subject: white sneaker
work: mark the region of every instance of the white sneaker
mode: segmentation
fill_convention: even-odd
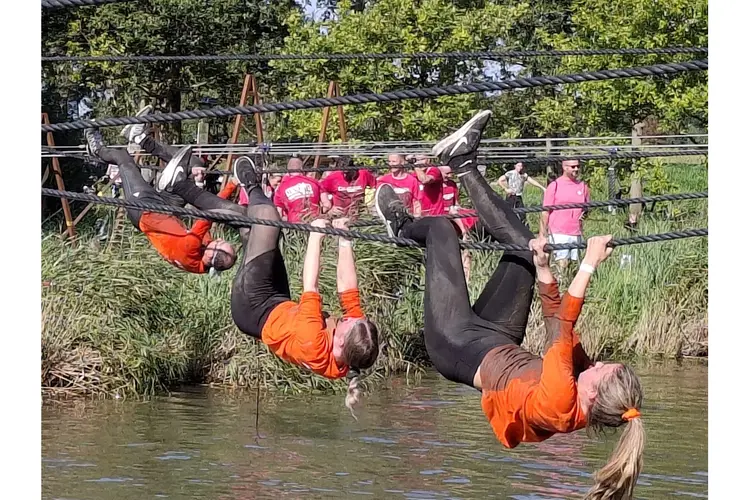
[[[186,171],[188,165],[192,154],[192,146],[188,145],[180,149],[173,157],[162,172],[161,176],[157,184],[156,189],[159,193],[165,191],[170,192],[175,184],[185,179],[188,175]]]
[[[129,144],[140,144],[145,136],[144,132],[147,124],[143,123],[131,124],[124,127],[121,132],[120,135],[128,140]],[[139,117],[147,115],[151,113],[153,109],[152,105],[147,105],[137,112],[135,116]]]

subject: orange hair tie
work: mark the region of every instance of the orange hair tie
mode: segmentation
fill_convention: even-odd
[[[635,418],[640,418],[641,414],[639,410],[634,408],[629,408],[626,412],[622,414],[622,419],[625,421],[629,421]]]

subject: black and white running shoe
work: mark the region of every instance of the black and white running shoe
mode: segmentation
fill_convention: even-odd
[[[103,138],[99,129],[97,128],[89,128],[84,130],[84,136],[86,140],[87,146],[87,150],[89,154],[98,157],[98,153],[104,146]]]
[[[389,184],[382,184],[376,188],[375,197],[375,208],[377,214],[385,224],[387,232],[390,237],[398,237],[403,226],[407,221],[413,218],[409,215],[402,201]]]
[[[234,161],[233,166],[233,172],[240,185],[248,191],[260,184],[261,177],[256,170],[255,163],[247,156],[241,156]]]
[[[180,149],[172,158],[162,172],[158,183],[155,189],[159,192],[166,191],[170,193],[174,185],[188,177],[188,167],[192,153],[192,146],[188,145]]]
[[[487,124],[492,113],[490,110],[483,110],[476,114],[459,129],[437,143],[432,149],[432,155],[440,158],[442,164],[450,166],[452,170],[458,174],[476,166],[476,151],[479,145],[483,131]]]
[[[121,131],[120,135],[128,140],[129,144],[140,144],[145,137],[145,133],[147,124],[143,123],[131,124],[124,127]],[[139,117],[150,114],[154,108],[151,105],[147,105],[137,112],[135,116]]]

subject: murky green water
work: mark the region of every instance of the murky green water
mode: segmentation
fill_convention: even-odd
[[[478,393],[430,375],[411,387],[402,380],[393,380],[387,388],[370,395],[356,422],[348,415],[341,396],[262,398],[259,427],[260,437],[256,438],[254,393],[232,394],[215,390],[183,392],[145,402],[121,401],[46,403],[43,409],[42,440],[43,499],[247,498],[355,498],[362,495],[377,498],[498,498],[531,499],[576,498],[590,486],[592,472],[602,464],[615,442],[590,440],[583,431],[570,435],[558,435],[543,443],[506,450],[496,441],[482,413]],[[644,409],[648,438],[645,468],[637,489],[637,498],[707,497],[707,367],[701,364],[640,368],[648,399]]]

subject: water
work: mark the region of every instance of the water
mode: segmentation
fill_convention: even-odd
[[[406,499],[509,498],[520,500],[579,497],[591,485],[591,473],[604,462],[616,441],[589,439],[585,432],[556,436],[541,444],[523,444],[511,451],[499,445],[482,413],[478,393],[429,374],[414,386],[398,378],[367,398],[367,405],[359,410],[359,421],[354,421],[343,406],[343,396],[262,397],[258,439],[255,434],[255,394],[196,389],[146,401],[46,402],[42,417],[42,486],[44,499],[251,498],[402,498]],[[647,398],[643,412],[648,435],[644,470],[636,490],[637,498],[707,497],[707,367],[702,364],[640,368]]]

